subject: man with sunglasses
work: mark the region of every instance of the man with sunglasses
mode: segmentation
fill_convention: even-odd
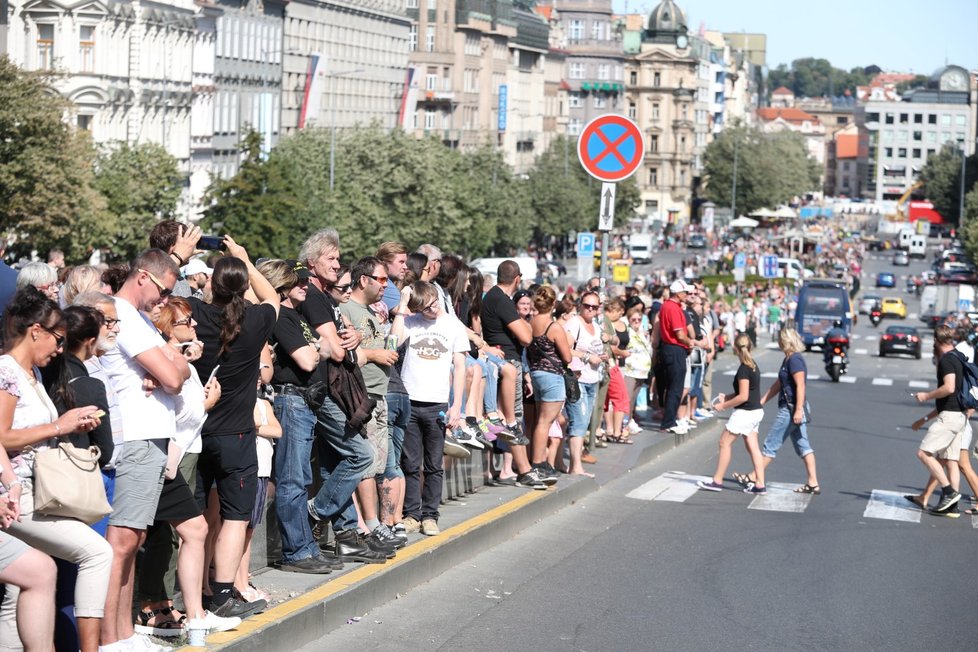
[[[153,524],[164,479],[168,442],[175,433],[175,407],[173,396],[179,393],[190,373],[186,359],[172,350],[145,316],[168,299],[177,280],[178,270],[176,263],[163,250],[151,249],[137,257],[125,282],[115,296],[117,318],[126,325],[117,335],[117,346],[101,357],[102,368],[118,398],[123,442],[117,446],[115,488],[106,538],[112,546],[114,555],[102,626],[101,643],[107,645],[135,637],[132,618],[133,578],[136,552],[145,540],[147,526]]]

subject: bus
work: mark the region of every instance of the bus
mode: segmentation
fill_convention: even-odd
[[[837,320],[841,321],[846,332],[850,332],[853,315],[848,291],[844,282],[836,279],[812,279],[805,281],[799,293],[797,307],[795,313],[795,326],[809,352],[813,346],[822,346],[825,336]]]

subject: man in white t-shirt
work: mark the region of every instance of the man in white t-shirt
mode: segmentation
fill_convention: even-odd
[[[166,343],[145,314],[167,301],[177,280],[178,268],[165,251],[150,249],[141,254],[132,264],[130,273],[115,299],[120,329],[117,339],[117,347],[101,357],[102,366],[118,399],[122,425],[123,441],[115,461],[116,473],[115,490],[106,538],[112,546],[114,555],[101,633],[102,650],[121,650],[144,645],[134,632],[132,618],[133,580],[136,552],[145,540],[147,526],[153,523],[164,479],[167,445],[175,430],[174,395],[179,393],[190,374],[188,363],[180,353]]]

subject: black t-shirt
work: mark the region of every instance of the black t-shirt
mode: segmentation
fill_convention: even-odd
[[[950,373],[955,374],[955,388],[953,393],[946,397],[936,399],[936,408],[938,412],[944,411],[963,412],[957,400],[957,393],[961,390],[963,382],[963,367],[959,358],[955,354],[953,350],[940,357],[937,367],[937,382],[939,387],[943,384],[945,376]]]
[[[316,330],[325,323],[337,323],[339,317],[337,304],[334,299],[310,282],[307,287],[307,293],[305,301],[298,307],[299,314]]]
[[[484,340],[491,346],[498,346],[504,353],[507,360],[520,360],[523,346],[506,325],[520,319],[514,302],[497,286],[493,286],[486,294],[483,300],[480,314]]]
[[[699,340],[703,338],[702,320],[692,308],[687,306],[684,310],[686,317],[687,324],[692,324],[694,329],[695,339]]]
[[[197,323],[197,336],[204,344],[204,354],[193,363],[202,382],[206,383],[215,366],[220,365],[216,376],[221,386],[221,397],[209,413],[203,425],[202,436],[237,434],[253,430],[255,426],[253,416],[259,372],[260,353],[272,334],[276,319],[274,307],[265,304],[247,305],[239,334],[222,357],[218,355],[221,349],[220,332],[223,319],[223,309],[190,297],[193,317]]]
[[[749,382],[749,389],[747,401],[737,407],[737,409],[750,410],[762,409],[760,401],[760,373],[759,368],[753,368],[741,363],[735,375],[733,385],[735,395],[739,394],[740,388],[740,381],[746,378]]]
[[[301,348],[318,339],[307,321],[293,308],[281,306],[278,319],[274,327],[272,339],[276,349],[276,355],[272,383],[276,385],[287,384],[306,386],[314,372],[305,371],[296,363],[291,354]]]

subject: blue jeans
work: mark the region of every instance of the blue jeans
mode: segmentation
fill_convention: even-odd
[[[501,365],[505,363],[503,359],[490,354],[485,361],[479,360],[485,371],[485,379],[486,377],[484,400],[484,409],[486,413],[496,412],[498,408],[498,391],[499,373]]]
[[[390,435],[390,445],[388,451],[387,465],[384,472],[384,479],[404,478],[404,474],[401,465],[401,459],[404,442],[405,432],[410,416],[410,400],[408,394],[388,393],[387,397],[388,419],[388,428]]]
[[[308,518],[307,499],[307,488],[313,481],[310,459],[314,436],[315,416],[302,397],[294,395],[277,395],[274,401],[274,413],[282,426],[283,434],[277,443],[274,458],[274,467],[276,483],[275,508],[282,540],[282,561],[292,562],[319,555],[318,545],[314,540]]]
[[[792,414],[788,407],[779,407],[775,420],[763,443],[762,453],[765,457],[774,458],[786,439],[790,436],[797,455],[803,457],[814,452],[807,438],[807,430],[805,422],[799,425],[793,423]]]
[[[583,437],[587,432],[590,423],[598,388],[599,383],[585,383],[578,381],[581,392],[581,398],[576,402],[567,405],[567,409],[569,420],[567,435],[573,437]]]
[[[316,415],[317,421],[315,428],[319,457],[322,484],[314,499],[314,508],[320,519],[332,521],[334,531],[338,532],[357,528],[358,520],[353,498],[354,491],[373,463],[373,453],[367,440],[349,426],[343,412],[330,397],[326,396],[322,406]]]

